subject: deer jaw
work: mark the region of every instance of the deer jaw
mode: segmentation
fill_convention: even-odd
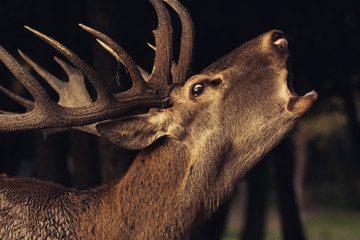
[[[265,155],[273,147],[284,138],[301,116],[308,111],[317,97],[316,92],[311,92],[302,97],[298,97],[293,90],[289,82],[292,74],[289,70],[289,60],[288,41],[285,35],[279,31],[275,30],[264,34],[246,43],[229,54],[223,57],[197,75],[189,79],[181,89],[174,90],[172,97],[174,107],[166,110],[171,112],[180,111],[174,121],[184,128],[186,139],[182,140],[190,150],[192,158],[189,163],[194,172],[198,171],[196,183],[202,176],[207,178],[205,182],[221,186],[224,190],[214,189],[218,196],[211,201],[221,202],[221,196],[227,196],[241,177]],[[192,91],[197,84],[203,84],[204,88],[199,96],[193,96]]]

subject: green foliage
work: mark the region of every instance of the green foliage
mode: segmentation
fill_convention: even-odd
[[[311,217],[306,221],[305,227],[309,240],[335,240],[342,239],[353,240],[360,239],[360,211],[345,210],[333,209],[318,209],[313,212]]]
[[[323,208],[320,207],[308,212],[304,226],[307,237],[308,240],[337,240],[341,239],[352,240],[356,240],[360,239],[360,211],[356,211],[343,209]],[[277,219],[272,219],[272,222],[268,222],[265,240],[281,240],[281,229]],[[241,229],[227,229],[222,239],[223,240],[238,240],[241,235]]]

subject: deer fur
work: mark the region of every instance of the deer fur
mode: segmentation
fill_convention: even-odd
[[[133,82],[131,89],[121,93],[113,94],[93,69],[67,48],[55,40],[31,28],[26,28],[54,47],[68,59],[76,68],[72,67],[60,60],[56,60],[69,76],[69,82],[62,82],[20,52],[25,61],[49,83],[59,95],[59,102],[54,102],[42,87],[4,48],[0,47],[0,59],[30,92],[34,101],[25,99],[0,86],[0,90],[27,108],[25,113],[0,112],[0,131],[17,131],[35,129],[45,129],[52,132],[73,128],[107,138],[117,145],[126,149],[141,150],[124,176],[108,184],[84,191],[66,188],[60,185],[35,179],[0,175],[0,239],[188,239],[199,225],[214,213],[217,209],[232,193],[237,183],[265,154],[285,137],[295,124],[310,108],[318,95],[313,91],[301,97],[296,95],[291,86],[292,74],[289,70],[290,58],[287,36],[278,30],[269,31],[246,43],[218,60],[200,73],[189,77],[190,64],[192,60],[194,35],[192,21],[186,9],[176,0],[150,0],[155,9],[158,19],[158,28],[154,31],[156,50],[152,74],[144,73],[124,50],[107,36],[84,25],[79,25],[96,37],[101,45],[126,67]],[[175,63],[172,58],[172,31],[170,17],[163,1],[176,11],[181,20],[182,30],[179,58]],[[139,107],[159,107],[145,114],[117,118],[122,114]],[[93,101],[84,84],[84,76],[92,84],[97,94],[97,99]]]
[[[175,86],[171,93],[169,107],[141,115],[100,123],[96,127],[101,134],[119,145],[129,149],[142,149],[124,176],[110,184],[84,191],[69,189],[59,185],[39,180],[1,175],[0,180],[0,239],[188,239],[199,224],[209,217],[232,193],[239,180],[273,147],[286,136],[296,122],[311,106],[316,97],[316,93],[312,92],[302,97],[295,96],[287,87],[289,51],[274,44],[273,36],[282,32],[275,30],[264,34],[248,42],[220,59],[197,75],[192,76],[183,86]],[[200,83],[204,87],[203,92],[197,96],[192,95],[193,86]]]

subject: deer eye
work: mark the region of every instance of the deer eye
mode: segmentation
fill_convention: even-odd
[[[195,84],[192,90],[192,95],[195,96],[195,97],[200,95],[204,91],[205,85],[202,83],[199,83]]]

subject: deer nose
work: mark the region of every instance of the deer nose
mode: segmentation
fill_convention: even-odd
[[[277,47],[282,50],[288,50],[289,40],[288,35],[287,37],[284,33],[277,31],[275,32],[273,32],[271,39],[273,45]]]

